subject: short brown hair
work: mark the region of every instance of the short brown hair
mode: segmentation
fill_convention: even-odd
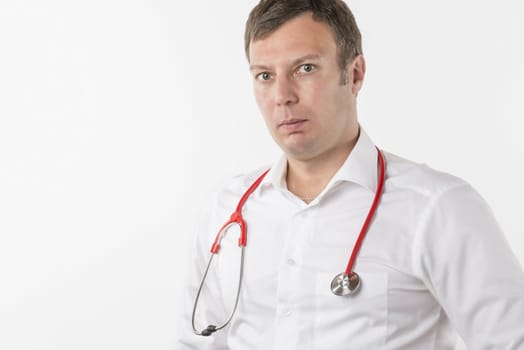
[[[338,53],[338,61],[341,71],[345,71],[346,65],[357,56],[362,54],[362,49],[361,34],[354,17],[351,11],[345,3],[341,0],[261,0],[252,10],[246,23],[245,34],[244,38],[245,42],[245,52],[249,62],[249,50],[250,44],[254,41],[265,38],[286,22],[306,12],[311,12],[314,20],[326,23],[331,29],[334,34]]]

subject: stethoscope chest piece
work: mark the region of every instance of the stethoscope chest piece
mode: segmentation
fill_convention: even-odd
[[[354,294],[356,294],[359,289],[360,285],[360,278],[358,274],[352,271],[348,276],[344,271],[334,277],[331,283],[331,289],[334,294],[338,296],[344,296]]]
[[[220,229],[211,248],[211,255],[201,281],[196,295],[192,313],[192,327],[195,335],[208,336],[224,328],[230,323],[238,305],[242,281],[244,254],[244,248],[247,243],[247,227],[242,215],[242,208],[248,198],[260,184],[269,170],[268,169],[254,182],[242,196],[230,218]],[[218,254],[220,249],[220,243],[227,230],[230,226],[237,224],[240,228],[239,246],[241,250],[240,264],[238,286],[234,306],[227,320],[219,326],[211,325],[201,331],[197,331],[195,323],[195,316],[200,295],[206,279],[214,255]],[[373,201],[360,232],[353,247],[345,272],[336,275],[332,281],[330,287],[332,292],[337,296],[342,296],[353,295],[357,293],[361,284],[361,280],[358,274],[353,271],[353,267],[364,238],[375,213],[382,194],[385,181],[385,162],[381,151],[377,147],[378,157],[378,180],[377,187]]]

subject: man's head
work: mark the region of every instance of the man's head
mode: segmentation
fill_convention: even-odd
[[[356,108],[356,98],[362,84],[365,72],[365,63],[360,46],[360,34],[347,38],[339,39],[337,32],[359,33],[350,10],[339,0],[306,1],[302,0],[262,0],[252,12],[247,23],[246,34],[246,50],[254,83],[255,98],[272,136],[290,159],[302,161],[324,160],[346,156],[359,133]],[[339,24],[347,29],[333,30],[330,24]]]
[[[337,46],[338,59],[338,63],[341,70],[341,82],[345,83],[345,68],[347,64],[357,56],[363,54],[361,38],[361,34],[352,13],[346,4],[341,0],[261,0],[258,5],[254,7],[250,14],[246,24],[244,39],[245,51],[248,61],[250,58],[249,52],[251,43],[258,40],[266,37],[277,29],[286,22],[298,16],[307,12],[312,13],[313,19],[317,21],[322,22],[329,26],[334,35]]]

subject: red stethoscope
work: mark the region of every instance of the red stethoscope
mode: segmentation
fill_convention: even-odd
[[[225,327],[229,324],[237,308],[239,299],[243,272],[244,258],[244,249],[247,243],[247,227],[242,215],[242,209],[248,198],[260,184],[269,170],[269,168],[251,185],[241,198],[235,210],[228,221],[221,227],[210,250],[211,254],[195,298],[192,315],[192,326],[193,330],[196,335],[208,336]],[[220,326],[210,325],[205,329],[199,332],[195,327],[195,315],[200,295],[212,261],[214,256],[219,253],[221,241],[228,229],[234,225],[238,225],[240,229],[240,235],[238,243],[241,249],[239,278],[235,302],[232,312],[226,321]],[[353,267],[364,238],[375,213],[382,194],[385,180],[385,161],[381,151],[377,147],[378,155],[378,183],[375,195],[373,201],[363,225],[355,243],[345,271],[335,276],[332,281],[330,287],[332,292],[338,296],[344,296],[354,294],[358,291],[361,283],[361,279],[357,273],[353,271]]]

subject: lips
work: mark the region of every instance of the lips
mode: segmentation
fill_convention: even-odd
[[[307,121],[307,119],[300,119],[292,118],[294,119],[285,120],[278,125],[279,128],[287,132],[292,132],[301,131],[299,130],[303,128],[303,126]]]

